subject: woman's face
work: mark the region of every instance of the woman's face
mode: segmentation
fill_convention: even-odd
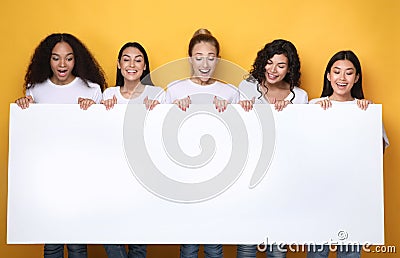
[[[192,55],[190,58],[190,62],[192,66],[193,72],[193,76],[199,79],[204,82],[207,82],[213,75],[218,59],[215,46],[207,42],[200,42],[195,45],[192,50]]]
[[[281,82],[285,77],[288,72],[288,58],[283,54],[275,54],[273,57],[268,60],[266,65],[265,68],[265,74],[266,82],[271,85]]]
[[[348,60],[337,60],[332,66],[329,73],[327,74],[327,78],[330,82],[333,89],[334,95],[347,98],[351,98],[351,90],[353,86],[358,80],[359,76],[356,74],[356,70],[352,62]]]
[[[127,47],[127,48],[123,50],[121,57],[117,64],[125,81],[140,81],[141,75],[142,77],[143,72],[146,68],[146,66],[143,53],[138,49],[134,47]]]
[[[75,76],[71,74],[75,64],[75,60],[73,51],[71,47],[68,43],[64,42],[58,42],[54,47],[51,54],[50,63],[51,69],[53,73],[52,77],[50,78],[53,83],[57,85],[65,85],[73,81]]]

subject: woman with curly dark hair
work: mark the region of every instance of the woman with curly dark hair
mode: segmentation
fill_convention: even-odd
[[[277,39],[265,45],[265,47],[259,51],[253,65],[253,67],[248,78],[240,83],[239,87],[240,95],[240,105],[247,111],[252,109],[253,104],[274,104],[277,111],[282,111],[289,103],[298,104],[304,104],[308,103],[308,94],[303,90],[299,88],[300,84],[300,61],[295,47],[291,42],[281,39]],[[257,246],[253,245],[238,245],[237,250],[237,258],[256,258]],[[286,258],[286,250],[285,246],[277,245],[266,245],[265,250],[269,258],[273,257]]]
[[[308,102],[308,96],[306,92],[300,88],[300,60],[295,46],[289,41],[281,39],[277,39],[265,45],[265,47],[258,52],[251,71],[248,78],[239,85],[241,92],[241,100],[249,99],[253,101],[241,102],[242,106],[247,110],[251,108],[253,103],[266,103],[275,104],[275,108],[280,111],[290,103],[299,104]]]
[[[104,75],[102,70],[92,55],[84,45],[75,37],[69,34],[61,34],[60,33],[50,35],[43,40],[36,49],[33,55],[25,77],[25,84],[26,96],[15,101],[22,108],[28,108],[30,103],[71,104],[79,103],[82,109],[87,109],[92,103],[100,103],[102,96],[102,90],[106,84]],[[44,244],[44,258],[64,258],[64,244]],[[68,252],[68,257],[79,258],[87,258],[87,246],[84,244],[67,244]]]
[[[22,108],[28,108],[30,103],[49,103],[72,104],[79,103],[83,109],[87,109],[91,104],[100,102],[102,98],[102,91],[106,85],[104,73],[100,66],[93,56],[81,41],[71,34],[63,33],[56,33],[48,36],[38,45],[32,57],[25,76],[24,88],[26,91],[26,97],[20,98],[15,102]]]

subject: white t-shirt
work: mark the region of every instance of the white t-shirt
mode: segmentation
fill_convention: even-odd
[[[240,100],[251,100],[254,96],[255,100],[255,104],[268,104],[268,101],[263,97],[261,97],[261,93],[257,91],[257,84],[256,82],[252,82],[245,80],[243,80],[239,85],[240,96]],[[292,101],[292,103],[295,104],[307,104],[308,102],[308,96],[307,92],[302,89],[298,87],[294,87],[293,89],[294,95],[294,99],[292,100],[293,96],[293,94],[291,91],[288,95],[284,100]]]
[[[214,96],[218,97],[216,98],[227,100],[230,104],[235,104],[239,102],[239,95],[236,87],[232,85],[223,83],[217,81],[212,84],[208,85],[201,85],[193,82],[189,79],[185,79],[172,82],[167,87],[164,103],[169,104],[178,99],[182,99],[190,96],[192,104],[202,104],[213,103]]]
[[[384,142],[384,146],[386,149],[389,145],[389,141],[385,130],[383,124],[382,125],[382,134]],[[357,99],[355,99],[351,101],[339,101],[329,100],[333,103],[331,104],[357,104]],[[316,102],[321,101],[329,98],[327,97],[321,97],[323,98],[318,98],[310,100],[309,104],[316,104]]]
[[[48,79],[42,83],[35,84],[35,86],[26,90],[26,96],[32,96],[35,103],[46,104],[78,104],[78,97],[91,99],[99,104],[102,98],[102,94],[100,86],[96,83],[88,82],[88,86],[84,81],[77,76],[73,81],[68,84],[64,85],[57,85],[52,82]]]
[[[103,100],[112,99],[114,95],[116,96],[118,105],[119,104],[129,104],[127,103],[136,104],[143,104],[143,100],[147,97],[152,100],[157,100],[161,103],[163,101],[164,97],[164,91],[162,88],[154,86],[145,85],[145,87],[143,91],[140,96],[137,97],[132,99],[128,99],[123,96],[120,91],[121,87],[119,86],[111,87],[106,89],[103,94]]]

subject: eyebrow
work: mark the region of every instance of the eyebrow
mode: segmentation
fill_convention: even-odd
[[[211,55],[216,56],[216,53],[211,52],[207,54],[200,53],[196,53],[193,55],[199,56],[197,55],[206,56],[210,56]]]
[[[289,63],[284,61],[283,62],[279,62],[276,64],[280,65],[278,64],[283,64],[287,65]],[[268,59],[268,62],[274,63],[273,62],[271,59]]]
[[[354,68],[350,67],[348,68],[344,69],[346,70],[356,70]],[[342,68],[340,67],[333,67],[334,69],[338,69],[342,70]]]
[[[144,56],[140,54],[135,56],[134,57],[134,58],[141,57],[142,57]],[[126,54],[124,54],[123,57],[132,57],[130,55]]]
[[[53,55],[60,56],[60,54],[54,53],[50,54]],[[73,52],[69,53],[65,56],[73,55]]]

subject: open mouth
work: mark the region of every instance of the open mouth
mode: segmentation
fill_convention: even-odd
[[[336,83],[336,84],[339,88],[343,88],[347,87],[348,83],[340,82]]]
[[[212,69],[199,69],[200,74],[204,76],[209,75],[209,74],[211,70]]]
[[[137,73],[137,70],[130,69],[128,70],[127,71],[128,74],[133,74]]]
[[[67,75],[68,70],[66,69],[61,69],[57,70],[59,74],[60,77],[63,77]]]

